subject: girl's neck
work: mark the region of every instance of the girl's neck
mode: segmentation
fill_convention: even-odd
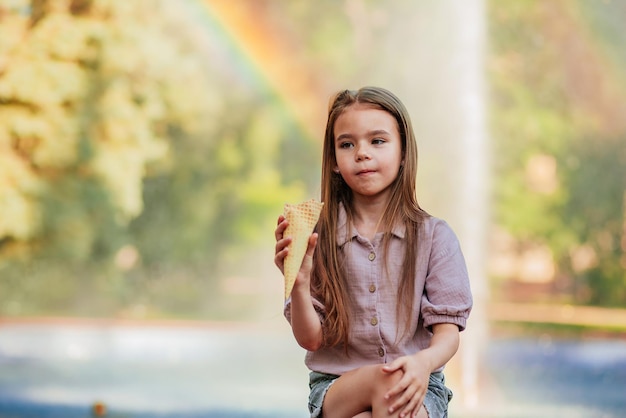
[[[355,227],[361,236],[368,238],[369,240],[373,240],[375,236],[382,224],[382,218],[387,206],[387,202],[382,200],[372,201],[355,200],[353,203],[354,213],[354,223]]]

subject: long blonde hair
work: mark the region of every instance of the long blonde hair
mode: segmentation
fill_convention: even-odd
[[[416,196],[417,150],[416,140],[407,110],[398,98],[386,89],[375,87],[364,87],[357,91],[345,90],[337,93],[330,101],[323,148],[321,183],[321,200],[325,203],[317,227],[319,238],[313,261],[312,290],[326,307],[326,317],[323,325],[325,345],[332,346],[343,344],[346,349],[350,331],[349,313],[347,309],[347,278],[343,270],[336,241],[338,215],[340,204],[345,207],[349,223],[353,220],[352,192],[339,174],[333,170],[336,165],[334,126],[337,119],[347,108],[357,103],[383,110],[392,115],[397,122],[402,144],[403,163],[396,179],[392,185],[389,202],[381,220],[381,226],[384,232],[383,243],[386,254],[392,229],[398,222],[405,225],[406,250],[402,268],[402,276],[397,296],[397,310],[398,318],[404,318],[403,332],[407,332],[411,314],[414,306],[414,290],[418,235],[423,219],[429,215],[419,207]]]

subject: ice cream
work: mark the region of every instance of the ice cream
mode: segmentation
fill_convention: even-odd
[[[289,247],[289,252],[284,261],[285,300],[290,296],[296,277],[299,271],[307,249],[309,237],[311,236],[319,218],[324,203],[312,199],[295,205],[286,204],[284,210],[284,214],[289,223],[284,233],[284,237],[291,237],[292,241]]]

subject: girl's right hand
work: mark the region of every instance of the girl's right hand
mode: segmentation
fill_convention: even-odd
[[[292,241],[290,237],[284,237],[284,232],[288,225],[288,222],[283,214],[278,217],[277,227],[275,231],[276,246],[275,247],[275,256],[274,261],[276,265],[284,275],[284,260],[288,252],[288,247],[291,242]]]

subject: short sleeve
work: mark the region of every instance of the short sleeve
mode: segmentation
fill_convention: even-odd
[[[457,325],[462,332],[465,328],[473,303],[468,273],[464,257],[457,237],[447,223],[440,221],[434,227],[432,234],[432,243],[424,289],[421,304],[421,312],[425,327],[429,329],[435,324],[444,323],[451,323]]]

